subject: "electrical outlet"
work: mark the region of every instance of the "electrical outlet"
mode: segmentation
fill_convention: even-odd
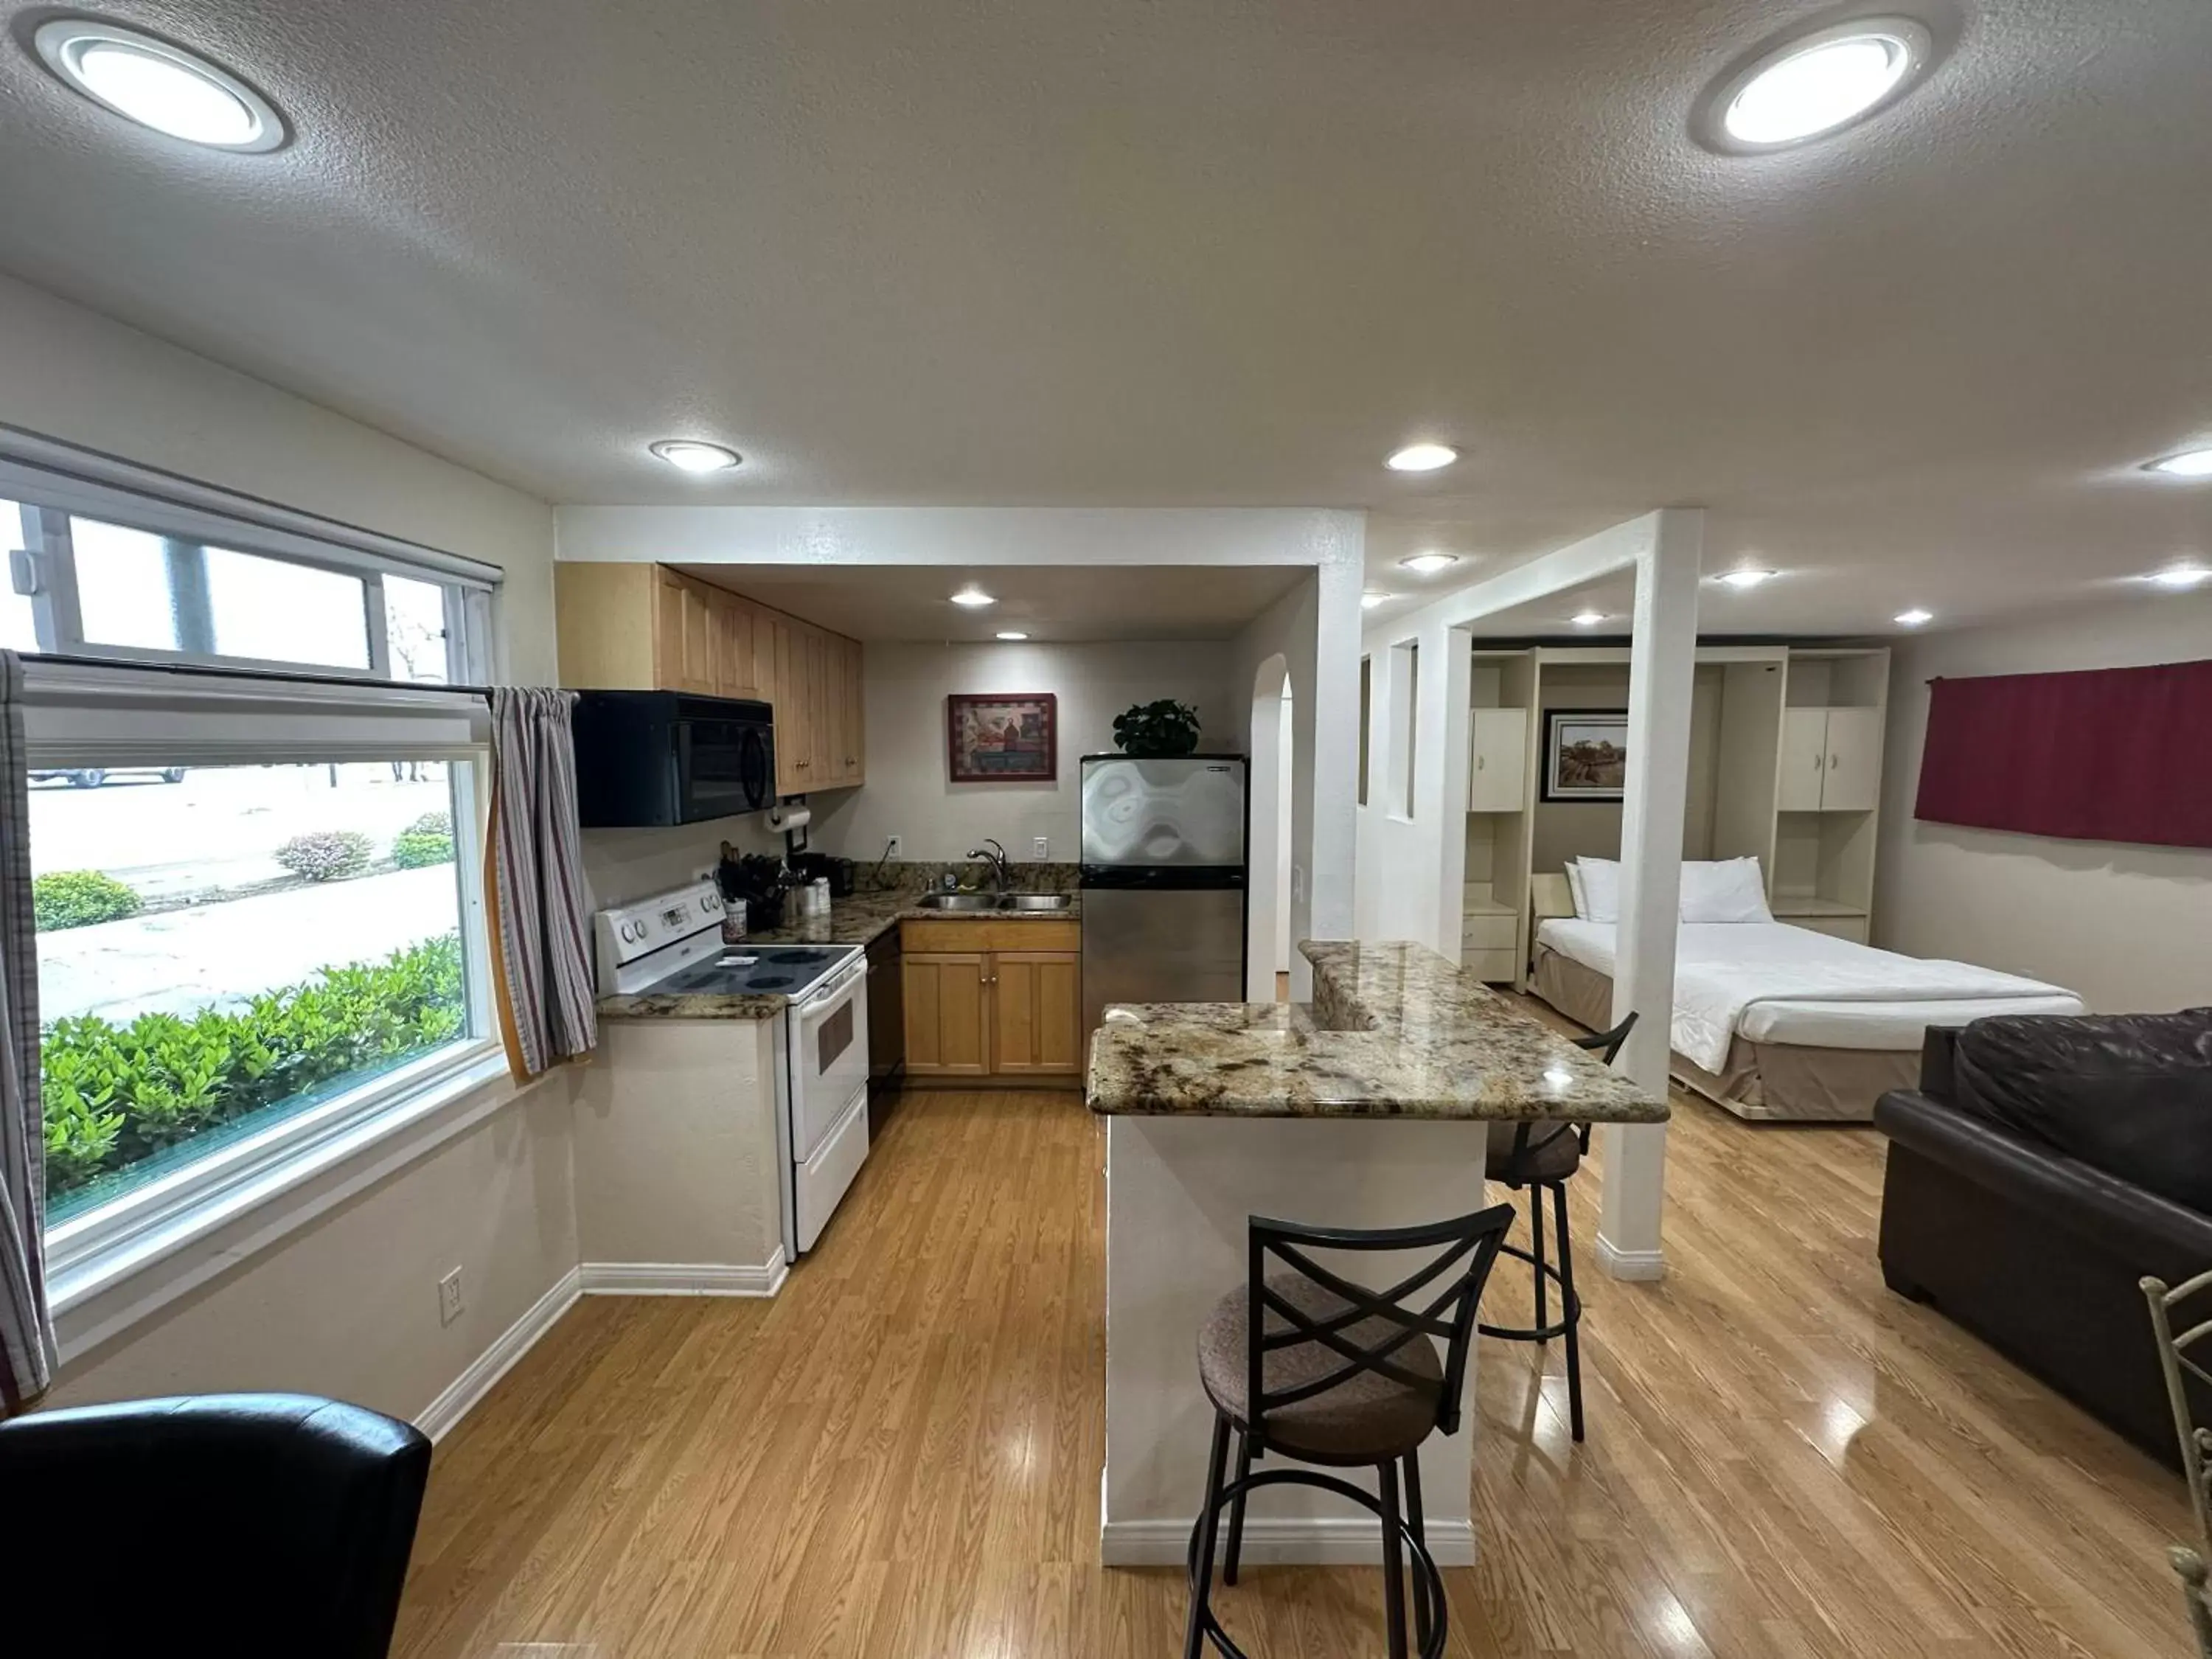
[[[460,1316],[464,1307],[461,1268],[457,1267],[438,1282],[439,1304],[441,1325],[449,1325]]]
[[[903,858],[903,838],[902,835],[893,834],[887,838],[888,842],[885,857],[889,860],[898,860]]]
[[[1048,837],[1042,836],[1033,837],[1032,854],[1034,860],[1044,861],[1048,859]]]

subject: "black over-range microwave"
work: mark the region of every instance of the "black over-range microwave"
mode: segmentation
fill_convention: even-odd
[[[574,722],[580,820],[584,827],[652,827],[685,824],[766,809],[776,802],[771,705],[760,702],[690,696],[669,691],[580,691]]]

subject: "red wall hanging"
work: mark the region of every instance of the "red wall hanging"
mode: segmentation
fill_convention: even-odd
[[[1933,681],[1916,811],[1921,820],[2063,838],[2212,848],[2212,660],[2152,666]]]

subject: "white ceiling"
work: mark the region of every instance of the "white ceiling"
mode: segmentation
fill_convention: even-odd
[[[1036,641],[1229,640],[1311,570],[1301,568],[1254,566],[976,567],[697,564],[677,568],[828,629],[865,641],[990,641],[1000,629],[1024,630]],[[997,603],[969,610],[951,604],[950,594],[970,587],[988,592]]]
[[[2201,0],[1868,0],[1928,18],[1944,53],[1923,86],[1857,129],[1795,151],[1724,159],[1688,137],[1691,106],[1723,70],[1777,31],[1838,9],[1803,0],[1237,1],[1203,6],[1100,0],[609,5],[592,0],[121,0],[101,9],[195,44],[264,88],[297,127],[288,149],[250,158],[191,150],[116,121],[0,48],[0,265],[556,501],[1366,506],[1378,586],[1410,586],[1394,560],[1427,544],[1466,555],[1455,583],[1663,503],[1708,505],[1711,563],[1753,559],[1791,571],[1740,614],[1744,626],[1856,633],[1919,603],[1955,622],[2088,599],[2180,553],[2212,556],[2212,489],[2148,479],[2132,463],[2212,432],[2212,8]],[[642,453],[665,434],[723,439],[749,457],[739,473],[686,478]],[[1386,474],[1382,454],[1416,435],[1452,440],[1467,459],[1427,479]],[[0,0],[19,45],[33,9]]]

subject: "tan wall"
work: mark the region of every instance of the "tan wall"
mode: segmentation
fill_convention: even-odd
[[[168,1305],[105,1346],[66,1364],[48,1405],[66,1405],[176,1393],[241,1389],[297,1389],[334,1396],[413,1419],[578,1261],[570,1166],[570,1107],[566,1078],[548,1080],[424,1157]],[[451,1326],[441,1325],[436,1283],[456,1265],[463,1267],[465,1311]],[[194,1251],[219,1252],[227,1240],[221,1235]]]
[[[2099,1012],[2160,1011],[2212,1002],[2212,850],[2075,842],[1920,823],[1911,817],[1925,732],[1929,678],[2135,665],[2212,658],[2212,592],[2139,597],[2032,623],[1959,632],[1904,642],[1894,655],[1886,750],[1883,826],[1875,913],[1875,944],[1910,954],[1966,960],[2049,981],[2077,991]]]
[[[508,678],[519,684],[555,683],[551,600],[553,515],[549,505],[322,407],[10,278],[0,276],[0,422],[272,501],[499,566],[506,574],[501,603]]]
[[[409,1416],[420,1411],[578,1261],[569,1165],[569,1107],[565,1080],[537,1089],[97,1348],[66,1362],[54,1401],[69,1403],[169,1391],[237,1388],[308,1388]],[[551,511],[545,504],[333,412],[14,280],[0,276],[0,422],[497,566],[506,573],[501,607],[507,678],[524,683],[552,683]],[[435,1282],[455,1264],[463,1267],[466,1311],[451,1326],[440,1325]]]

